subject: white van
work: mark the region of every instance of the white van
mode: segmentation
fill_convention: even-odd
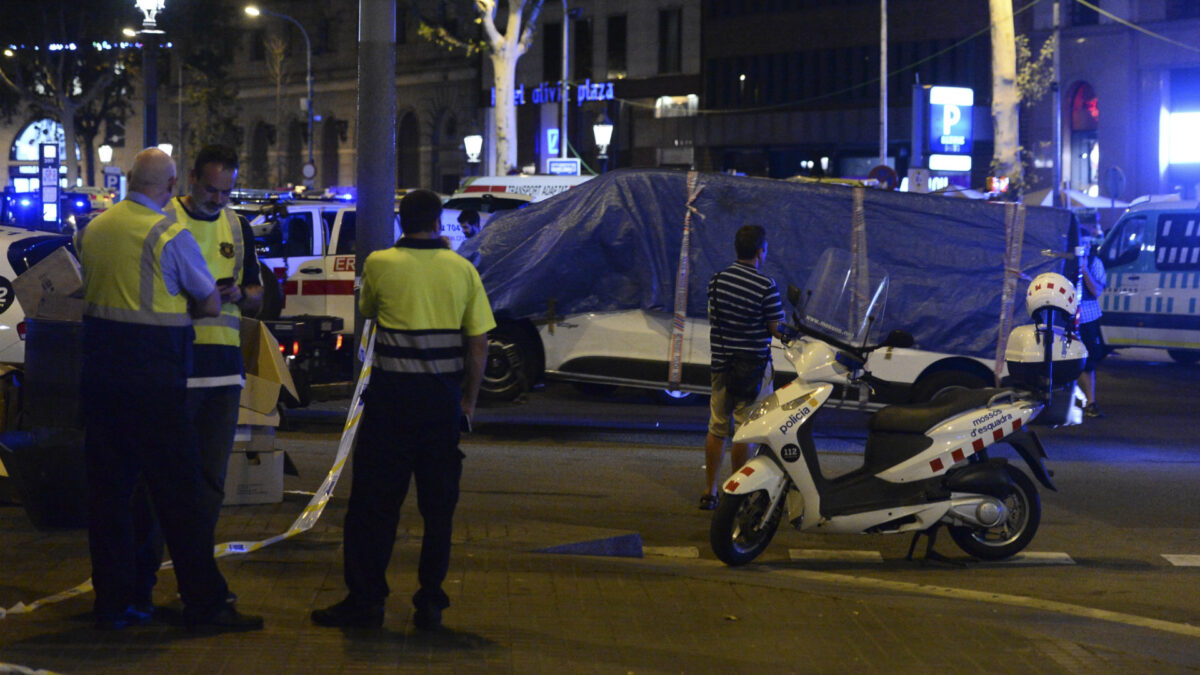
[[[1106,268],[1108,285],[1101,299],[1101,334],[1107,348],[1146,347],[1166,349],[1171,358],[1180,363],[1200,362],[1200,209],[1200,203],[1194,201],[1144,202],[1131,207],[1108,232],[1100,248],[1100,256]]]
[[[468,178],[456,192],[445,201],[442,217],[442,227],[458,226],[458,218],[463,210],[473,209],[480,214],[480,228],[484,227],[494,214],[502,211],[516,209],[551,197],[589,180],[593,176],[562,176],[522,175],[518,176],[492,176]]]

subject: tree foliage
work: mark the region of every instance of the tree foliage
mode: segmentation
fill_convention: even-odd
[[[76,133],[81,132],[87,140],[82,150],[90,166],[92,162],[91,141],[107,116],[122,116],[128,110],[127,100],[130,89],[131,54],[125,50],[101,47],[105,43],[111,45],[122,41],[121,28],[134,22],[138,14],[132,3],[115,0],[92,0],[86,3],[69,0],[4,0],[0,5],[0,40],[13,53],[0,58],[0,87],[7,91],[5,111],[9,117],[49,117],[63,125],[65,147],[70,150],[76,147]],[[68,181],[73,183],[77,172],[77,163],[67,161]]]

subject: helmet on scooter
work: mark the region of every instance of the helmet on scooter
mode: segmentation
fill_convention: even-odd
[[[1061,314],[1061,319],[1068,322],[1073,321],[1078,307],[1078,299],[1075,286],[1063,275],[1055,273],[1044,273],[1037,276],[1030,284],[1027,291],[1026,307],[1031,317],[1037,320],[1040,314],[1047,310],[1058,310]]]

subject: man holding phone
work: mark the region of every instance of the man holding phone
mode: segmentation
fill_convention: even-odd
[[[173,199],[167,207],[197,240],[220,294],[221,313],[218,317],[195,321],[194,372],[188,380],[188,410],[196,430],[204,477],[204,510],[214,530],[223,503],[226,468],[236,429],[239,401],[245,378],[240,343],[241,312],[256,312],[261,305],[262,289],[253,236],[248,224],[227,207],[238,173],[238,156],[232,148],[210,144],[199,151],[190,174],[189,194]]]

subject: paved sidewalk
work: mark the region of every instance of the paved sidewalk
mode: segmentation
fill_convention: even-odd
[[[629,543],[632,533],[522,517],[499,516],[466,498],[456,522],[456,544],[447,589],[452,601],[442,633],[426,634],[413,629],[408,601],[414,587],[421,526],[414,504],[406,506],[388,580],[393,590],[383,631],[342,631],[312,626],[308,613],[342,598],[341,537],[349,474],[345,474],[324,515],[310,531],[247,555],[226,557],[220,563],[244,611],[265,615],[265,630],[237,635],[197,636],[170,625],[155,625],[111,634],[92,629],[90,593],[0,620],[0,673],[12,666],[66,673],[172,673],[539,672],[551,673],[702,672],[1174,672],[1182,656],[1155,663],[1095,643],[1081,649],[1071,629],[1079,621],[1053,612],[847,583],[846,564],[829,574],[801,571],[783,562],[786,549],[767,562],[734,571],[710,558],[570,556],[538,552],[549,547],[608,540]],[[71,588],[89,575],[85,531],[38,532],[19,507],[0,507],[0,607],[8,608]],[[309,498],[289,493],[281,504],[226,508],[217,541],[263,539],[286,531]],[[286,489],[315,489],[334,454],[327,440],[280,439],[301,468],[301,477],[287,477]],[[1165,649],[1196,644],[1147,630],[1112,624],[1126,639],[1140,631]],[[172,573],[161,574],[156,603],[178,608]],[[488,471],[486,456],[474,456],[477,471]]]

